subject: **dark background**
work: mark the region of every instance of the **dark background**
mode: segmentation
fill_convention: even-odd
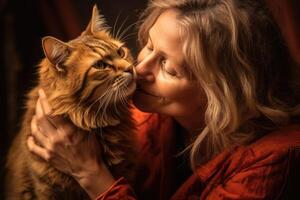
[[[137,21],[140,12],[145,8],[147,0],[39,0],[0,0],[0,108],[1,115],[0,122],[0,199],[4,199],[3,194],[3,184],[5,156],[10,143],[20,127],[21,122],[21,117],[24,112],[24,108],[25,94],[34,86],[36,78],[35,67],[43,57],[41,45],[41,37],[48,35],[53,36],[63,41],[67,41],[76,37],[84,30],[90,18],[93,5],[96,3],[107,20],[107,24],[112,27],[116,22],[116,27],[120,27],[124,21],[123,30]],[[292,56],[296,62],[300,63],[300,1],[296,0],[266,0],[281,30],[289,48]],[[134,34],[126,41],[135,56],[138,50],[136,42],[136,37]],[[137,32],[134,26],[128,32],[129,34]]]

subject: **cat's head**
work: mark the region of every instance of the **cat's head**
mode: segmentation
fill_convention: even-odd
[[[45,91],[55,114],[65,114],[78,126],[87,130],[100,127],[111,126],[118,124],[123,116],[128,110],[128,101],[136,87],[136,74],[133,66],[131,54],[121,41],[112,37],[105,23],[96,6],[94,6],[92,17],[87,27],[80,36],[75,39],[68,42],[63,42],[53,37],[44,37],[42,41],[43,50],[46,57],[40,64],[40,85]]]

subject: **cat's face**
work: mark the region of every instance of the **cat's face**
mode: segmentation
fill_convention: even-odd
[[[104,32],[100,32],[92,36],[90,35],[83,35],[73,41],[69,42],[70,46],[75,47],[69,60],[64,64],[69,68],[68,72],[69,72],[68,78],[73,80],[73,82],[81,81],[80,85],[81,89],[77,88],[77,94],[80,95],[81,103],[88,105],[99,101],[108,105],[112,103],[117,103],[122,100],[126,99],[134,92],[135,86],[135,80],[136,74],[132,62],[132,58],[130,52],[121,42],[110,37],[108,33]]]
[[[114,125],[119,123],[120,114],[128,105],[128,99],[133,93],[136,87],[136,74],[132,62],[132,57],[129,51],[122,42],[112,37],[108,31],[99,15],[96,7],[94,7],[91,21],[85,31],[77,38],[66,43],[60,41],[52,37],[45,37],[43,40],[43,48],[47,59],[42,62],[40,72],[41,84],[45,87],[51,87],[48,92],[49,100],[55,111],[59,114],[68,112],[72,121],[84,120],[88,122],[78,125],[85,129],[94,128],[101,126]],[[96,121],[103,121],[90,124],[85,118],[92,118]]]

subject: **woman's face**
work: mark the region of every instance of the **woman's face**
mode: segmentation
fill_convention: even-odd
[[[160,15],[149,31],[149,35],[148,42],[138,55],[138,63],[136,67],[136,70],[138,74],[138,88],[133,97],[134,104],[141,110],[145,112],[160,113],[175,117],[181,117],[194,116],[200,112],[203,116],[204,97],[202,89],[196,83],[196,81],[191,80],[184,74],[183,69],[184,60],[182,50],[183,43],[179,34],[179,26],[176,17],[179,13],[175,10],[167,10]]]

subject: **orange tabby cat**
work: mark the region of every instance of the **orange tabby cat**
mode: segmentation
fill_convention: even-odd
[[[102,157],[115,177],[126,176],[130,179],[133,174],[135,148],[134,123],[130,114],[129,98],[135,89],[135,72],[133,68],[131,55],[121,42],[111,36],[105,26],[96,6],[94,6],[92,18],[86,30],[77,38],[66,43],[52,37],[43,37],[42,44],[46,58],[39,64],[39,85],[28,94],[27,109],[20,132],[15,139],[8,155],[6,184],[7,188],[7,198],[20,200],[37,199],[68,199],[72,200],[79,199],[88,199],[87,195],[71,177],[60,172],[39,158],[28,151],[26,144],[27,137],[30,133],[30,122],[35,111],[35,107],[38,96],[38,88],[43,88],[53,109],[55,115],[62,115],[69,119],[78,127],[87,131],[91,134],[96,134],[98,139],[102,146]]]

